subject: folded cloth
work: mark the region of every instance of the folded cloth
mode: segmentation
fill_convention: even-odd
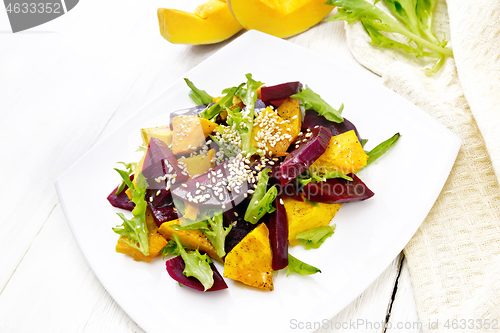
[[[382,76],[383,84],[406,98],[427,112],[462,139],[462,145],[453,169],[438,199],[422,225],[404,249],[410,273],[419,315],[424,332],[449,332],[452,327],[454,332],[500,332],[500,188],[498,180],[500,176],[500,3],[496,0],[450,0],[437,2],[435,16],[435,30],[438,37],[447,36],[454,51],[454,58],[448,58],[439,72],[433,77],[425,76],[423,67],[429,64],[428,60],[415,58],[397,50],[377,48],[369,44],[370,40],[360,23],[346,24],[347,38],[350,50],[362,65]],[[424,155],[422,168],[432,173],[432,161],[426,161]],[[380,2],[376,6],[384,7]]]

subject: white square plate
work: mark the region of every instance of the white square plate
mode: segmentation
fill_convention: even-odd
[[[405,246],[429,212],[447,178],[459,150],[460,140],[449,131],[411,103],[379,84],[310,51],[289,42],[251,30],[184,75],[200,87],[216,97],[226,87],[235,86],[246,80],[243,74],[252,73],[254,78],[270,85],[297,80],[309,86],[333,106],[345,105],[343,115],[356,125],[362,137],[369,139],[368,150],[398,132],[403,135],[396,146],[385,156],[360,173],[360,177],[375,193],[374,197],[366,201],[343,205],[334,220],[337,226],[335,234],[324,243],[320,249],[307,251],[298,246],[291,249],[292,255],[321,269],[322,273],[309,276],[290,275],[287,279],[282,271],[274,280],[274,292],[264,292],[227,280],[229,288],[221,292],[204,293],[181,287],[166,274],[164,261],[159,258],[151,263],[137,262],[113,251],[118,237],[110,228],[122,223],[105,198],[119,182],[119,177],[113,169],[118,161],[137,161],[141,156],[134,152],[141,143],[140,128],[167,124],[169,112],[194,105],[188,96],[189,89],[182,80],[177,80],[167,89],[92,148],[57,180],[56,185],[66,216],[81,249],[93,270],[108,292],[136,323],[149,332],[271,332],[296,331],[293,324],[329,320],[369,286],[383,271]],[[427,167],[432,160],[432,171]]]

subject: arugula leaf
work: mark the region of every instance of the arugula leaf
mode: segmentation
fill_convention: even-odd
[[[189,97],[198,105],[208,104],[212,102],[213,101],[213,97],[208,94],[205,90],[201,90],[196,87],[191,81],[186,78],[184,78],[184,79],[187,84],[191,89],[189,93]]]
[[[133,173],[137,165],[137,163],[132,163],[118,162],[116,163],[123,164],[127,170],[126,172],[128,177]],[[115,195],[119,195],[125,188],[126,184],[125,181],[122,180],[121,184],[120,184],[115,193]]]
[[[369,140],[367,139],[361,139],[361,142],[360,142],[362,146],[363,148]]]
[[[223,109],[225,109],[229,108],[232,104],[233,97],[238,90],[242,87],[243,87],[244,83],[243,83],[239,86],[230,88],[226,95],[223,97],[217,102],[211,106],[209,106],[206,108],[199,114],[200,118],[208,119],[212,119],[218,115]]]
[[[297,179],[302,186],[306,185],[312,181],[319,182],[325,181],[329,179],[336,178],[341,178],[350,181],[354,180],[352,178],[338,171],[331,171],[324,175],[319,175],[315,172],[313,172],[311,176],[308,172],[309,178],[298,177]]]
[[[350,23],[360,20],[363,26],[371,39],[371,43],[380,47],[395,48],[400,48],[409,53],[418,57],[425,56],[439,58],[438,62],[431,68],[426,69],[427,76],[438,71],[447,56],[452,56],[453,52],[450,48],[446,48],[447,40],[439,41],[432,30],[432,13],[436,0],[384,0],[384,2],[392,13],[399,21],[399,22],[374,5],[364,0],[327,0],[326,4],[336,6],[338,10],[337,14],[325,20],[330,21],[344,20]],[[383,32],[394,33],[400,34],[408,38],[409,42],[406,44],[398,42],[381,33]],[[416,46],[411,45],[412,41]],[[425,48],[431,51],[424,51]]]
[[[266,168],[260,172],[260,178],[256,186],[255,191],[252,197],[245,213],[244,220],[253,224],[255,224],[267,213],[273,213],[276,209],[273,205],[275,199],[277,195],[277,190],[276,186],[271,187],[266,193],[266,191],[269,178],[270,168]]]
[[[206,255],[208,254],[201,255],[198,249],[191,252],[187,252],[182,245],[177,235],[175,233],[173,236],[175,241],[177,244],[177,248],[185,264],[185,268],[183,274],[187,277],[193,277],[197,279],[204,286],[205,290],[210,289],[213,285],[214,281],[213,276],[213,272],[209,264],[213,261]]]
[[[390,150],[395,144],[397,142],[401,135],[397,132],[396,134],[387,140],[381,143],[371,150],[372,151],[366,152],[369,157],[367,163],[363,168],[363,169],[375,161]]]
[[[257,89],[264,84],[259,81],[255,81],[252,77],[251,73],[246,74],[247,81],[244,88],[238,91],[237,95],[239,96],[246,107],[242,112],[232,112],[231,116],[228,120],[228,124],[232,125],[235,130],[240,134],[242,145],[242,150],[246,155],[248,154],[252,155],[257,151],[252,145],[250,140],[253,126],[253,122],[255,114],[254,110],[257,99]]]
[[[302,275],[309,275],[314,274],[322,271],[315,267],[305,263],[294,257],[290,254],[288,254],[288,260],[289,260],[288,264],[287,277],[293,272]]]
[[[342,104],[338,111],[332,107],[321,98],[321,96],[316,93],[306,85],[306,88],[293,95],[289,97],[294,98],[301,100],[306,110],[313,109],[321,116],[324,116],[327,120],[338,123],[342,123],[343,119],[341,115],[344,106]]]
[[[145,152],[147,151],[147,147],[141,146],[140,145],[136,151],[137,152]]]
[[[145,256],[149,256],[149,233],[145,218],[147,204],[145,200],[145,195],[146,189],[139,185],[144,183],[144,177],[141,172],[138,176],[137,174],[138,179],[135,188],[126,172],[115,168],[131,191],[132,195],[132,201],[136,204],[132,211],[133,217],[131,220],[126,219],[122,213],[117,213],[123,221],[122,225],[113,228],[114,232],[122,236],[126,237],[129,241],[122,239],[121,240],[132,247],[142,252]]]
[[[300,243],[304,245],[306,250],[312,249],[316,249],[320,247],[327,238],[332,236],[334,233],[336,225],[332,226],[328,226],[324,226],[302,232],[298,233],[296,237]]]

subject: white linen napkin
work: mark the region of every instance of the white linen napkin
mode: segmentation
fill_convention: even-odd
[[[443,67],[434,77],[426,77],[422,68],[428,64],[425,59],[417,59],[402,52],[391,49],[377,48],[368,44],[369,38],[360,23],[346,25],[347,38],[350,50],[361,64],[381,76],[383,84],[406,98],[427,112],[462,139],[462,146],[452,171],[438,199],[424,222],[404,250],[407,259],[423,332],[500,332],[500,187],[498,181],[500,177],[500,2],[496,0],[449,0],[447,4],[444,0],[437,3],[435,17],[435,30],[439,37],[445,35],[454,51],[454,58],[448,58]],[[432,162],[422,156],[422,177],[433,170]],[[377,6],[384,8],[380,1]]]

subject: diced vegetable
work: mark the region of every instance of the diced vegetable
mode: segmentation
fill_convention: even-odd
[[[157,231],[167,239],[173,239],[176,234],[183,245],[193,250],[198,248],[199,250],[208,254],[213,259],[218,261],[222,261],[220,257],[219,258],[217,254],[214,247],[205,235],[199,230],[185,230],[181,229],[177,230],[171,227],[174,225],[182,225],[179,220],[174,220],[163,223]]]
[[[200,148],[204,143],[206,137],[219,125],[206,119],[205,119],[194,116],[189,116],[178,116],[173,119],[173,127],[172,150],[175,155],[181,155],[188,154]]]
[[[261,98],[263,102],[267,105],[271,104],[277,107],[279,107],[283,101],[292,95],[296,93],[302,88],[302,84],[299,82],[289,82],[281,84],[267,87],[261,87]]]
[[[301,130],[302,124],[302,114],[299,103],[299,99],[287,98],[277,109],[278,115],[286,121],[288,121],[292,129],[290,131],[286,130],[292,135],[292,141],[296,139]]]
[[[265,290],[273,290],[272,273],[272,255],[269,240],[269,231],[266,224],[262,223],[241,240],[242,241],[231,250],[226,256],[224,264],[224,277],[239,281],[245,284]]]
[[[310,137],[306,143],[300,145],[300,147],[294,150],[285,158],[280,167],[280,182],[283,187],[289,183],[303,172],[307,170],[325,151],[331,137],[331,132],[327,129],[323,127],[318,127],[313,129],[310,133],[312,133]]]
[[[193,202],[203,209],[216,208],[228,209],[242,201],[244,198],[244,193],[248,192],[249,186],[247,180],[242,180],[238,177],[242,175],[231,174],[229,170],[232,168],[245,175],[251,172],[244,167],[245,163],[240,155],[235,158],[226,161],[210,171],[194,179],[184,183],[183,186],[176,187],[172,192],[176,206],[178,201],[182,201]],[[230,192],[227,188],[231,180],[235,180]],[[214,196],[215,188],[220,189],[219,194]]]
[[[164,222],[174,220],[179,218],[177,210],[174,205],[170,190],[168,191],[165,189],[158,190],[154,189],[146,190],[146,196],[148,205],[152,212],[155,221],[158,228]]]
[[[179,166],[176,158],[168,146],[162,141],[153,137],[152,137],[146,154],[142,170],[144,177],[146,177],[148,185],[148,189],[170,189],[171,185],[178,184],[188,179],[188,175],[186,173],[182,174],[183,170]]]
[[[255,119],[253,128],[251,134],[251,142],[252,146],[263,151],[265,155],[277,157],[286,155],[286,152],[288,148],[293,141],[293,127],[290,125],[274,111],[269,106]]]
[[[184,166],[187,171],[191,177],[204,174],[205,173],[212,168],[210,156],[207,154],[200,154],[195,156],[184,158],[180,158],[178,161],[180,166]]]
[[[328,128],[331,132],[333,137],[334,136],[351,130],[355,131],[358,138],[361,142],[361,138],[355,126],[350,121],[345,118],[342,123],[331,122],[324,117],[319,115],[316,111],[312,110],[307,110],[305,113],[304,121],[302,125],[302,130],[305,134],[309,128],[311,130],[317,126],[322,126]]]
[[[143,261],[150,262],[152,258],[158,256],[162,249],[167,245],[167,241],[162,235],[158,234],[156,225],[152,215],[152,212],[148,209],[146,212],[145,219],[149,232],[148,238],[149,246],[149,255],[144,255],[141,251],[136,248],[129,245],[130,241],[125,236],[121,236],[118,241],[116,247],[116,252],[132,256],[134,260],[139,261]]]
[[[294,246],[299,243],[296,237],[297,234],[305,231],[328,225],[331,221],[341,206],[341,204],[334,204],[318,203],[318,207],[313,206],[306,202],[302,202],[288,197],[282,197],[285,206],[289,230],[289,235],[288,237],[290,246]]]
[[[269,234],[272,253],[272,268],[276,271],[285,268],[288,264],[288,223],[286,211],[281,199],[276,197],[275,203],[276,211],[271,214],[269,222]]]
[[[213,263],[209,265],[213,272],[213,279],[214,281],[212,287],[206,290],[201,282],[195,278],[191,277],[187,277],[184,275],[185,265],[184,261],[180,255],[171,259],[166,262],[166,269],[169,275],[176,281],[183,285],[194,289],[200,291],[205,291],[207,292],[220,290],[229,288]]]
[[[201,254],[197,248],[195,251],[187,252],[180,241],[178,236],[174,234],[174,241],[178,244],[177,248],[180,254],[185,265],[183,273],[186,277],[193,277],[197,279],[203,286],[205,291],[213,286],[214,282],[213,271],[210,265],[213,261],[205,254]]]
[[[123,209],[127,210],[132,211],[135,206],[135,205],[130,199],[126,193],[127,189],[128,191],[128,186],[124,183],[122,184],[125,184],[119,192],[119,190],[121,186],[118,186],[108,195],[107,200],[109,201],[112,206]],[[131,181],[134,179],[134,175],[130,175],[129,178]]]
[[[170,127],[169,125],[167,126],[162,126],[150,128],[141,129],[141,135],[143,140],[143,144],[144,148],[149,146],[149,142],[151,137],[154,137],[165,142],[167,146],[171,144],[172,142],[172,130],[171,132]]]
[[[325,174],[337,171],[343,174],[355,173],[365,166],[367,164],[368,156],[363,149],[354,131],[352,130],[332,137],[325,151],[314,163],[311,167],[311,170],[320,174]]]
[[[354,174],[352,173],[347,175],[353,179],[351,182],[340,178],[333,178],[323,182],[311,182],[302,188],[302,192],[304,197],[311,201],[334,204],[339,203],[345,203],[365,200],[373,196],[375,194]]]

